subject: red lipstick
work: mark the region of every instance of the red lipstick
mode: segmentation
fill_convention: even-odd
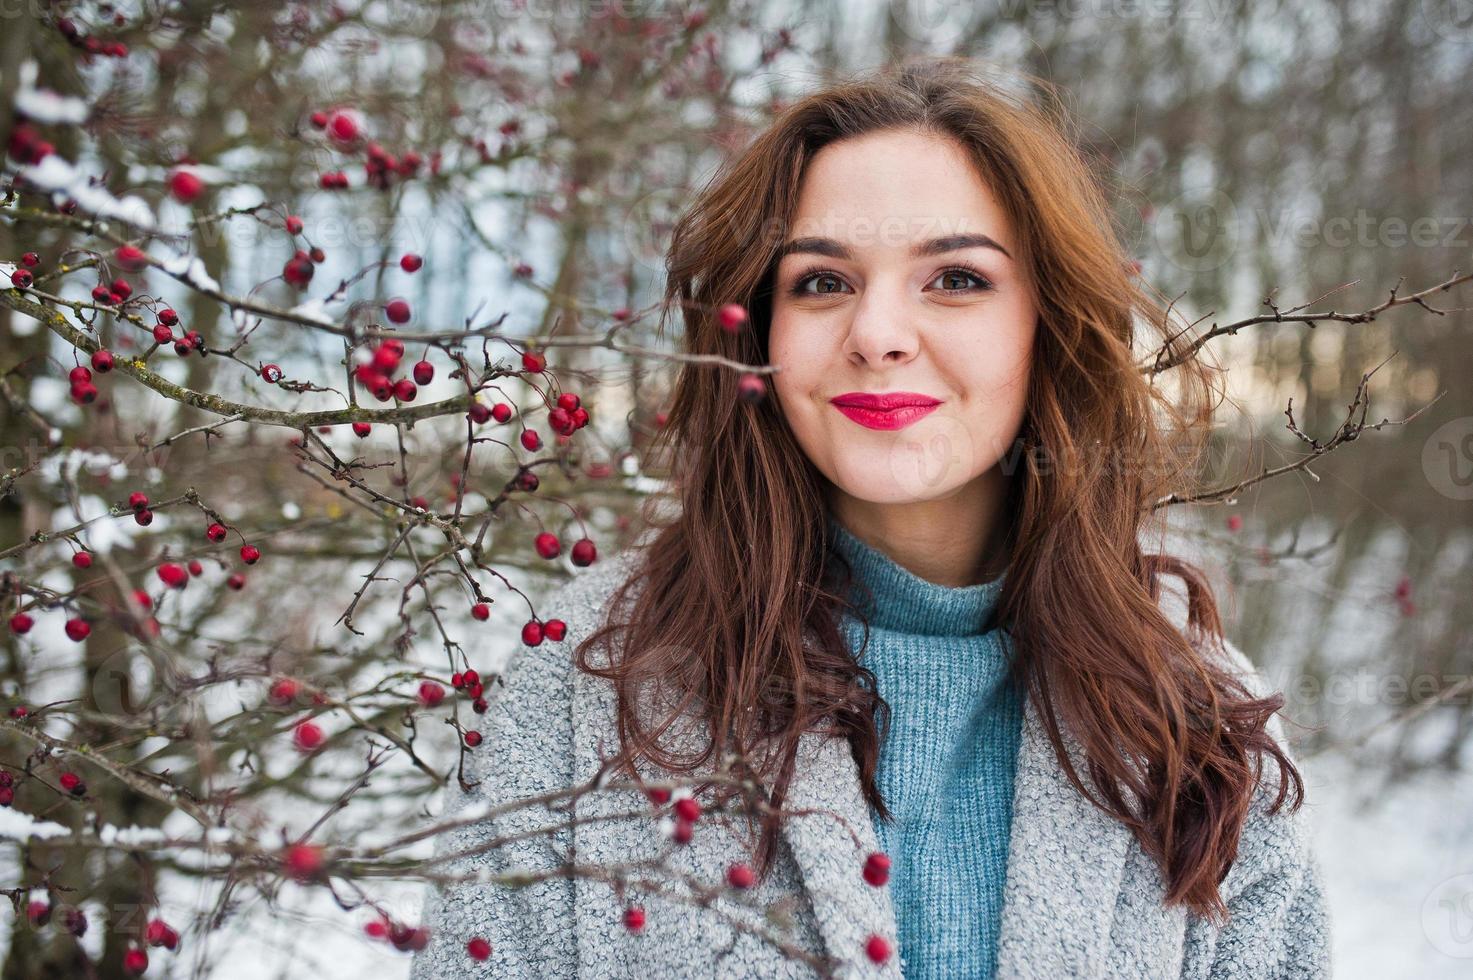
[[[920,393],[897,391],[877,393],[851,392],[833,397],[830,402],[848,418],[868,428],[883,430],[896,430],[904,428],[923,418],[941,404],[940,400]]]

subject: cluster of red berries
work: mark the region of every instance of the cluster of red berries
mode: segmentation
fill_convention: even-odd
[[[43,139],[36,127],[29,121],[20,121],[12,128],[7,145],[7,153],[18,162],[25,165],[37,165],[46,157],[56,152],[53,144]]]
[[[484,714],[487,709],[488,705],[483,696],[484,688],[477,671],[468,668],[465,672],[454,672],[451,677],[451,684],[453,688],[461,692],[473,701],[472,708],[478,714]],[[472,747],[480,743],[480,733],[473,732],[466,732],[466,743]],[[474,740],[470,739],[474,735]]]
[[[174,336],[173,329],[180,322],[177,313],[171,308],[164,308],[157,313],[158,321],[152,331],[153,340],[161,346],[173,342],[175,351],[180,356],[187,356],[192,350],[199,350],[203,357],[207,354],[203,338],[197,330],[188,330],[179,339]]]
[[[0,806],[8,807],[12,805],[14,800],[14,778],[8,770],[0,770]]]
[[[315,273],[315,265],[325,261],[325,253],[322,248],[314,246],[309,249],[295,249],[293,257],[284,264],[282,278],[291,285],[299,289],[304,288],[309,284]]]
[[[425,926],[412,927],[395,921],[381,914],[380,917],[367,923],[364,928],[365,934],[375,939],[384,939],[401,951],[416,952],[422,950],[429,944],[430,930]],[[486,955],[490,954],[490,944],[486,943]]]
[[[125,279],[120,277],[114,279],[110,284],[101,282],[94,286],[91,292],[94,302],[102,305],[119,306],[126,302],[132,293],[132,285]]]
[[[114,366],[113,354],[104,349],[98,349],[91,357],[91,369],[82,365],[74,366],[69,373],[70,395],[73,401],[78,404],[90,404],[95,400],[99,392],[93,381],[93,372],[100,374],[110,373]]]
[[[585,537],[575,542],[571,550],[570,557],[574,565],[585,567],[592,564],[597,558],[596,546],[592,540]],[[550,560],[559,556],[561,552],[561,543],[555,534],[545,531],[538,534],[534,540],[534,546],[541,557]]]
[[[35,268],[39,263],[39,256],[34,252],[25,252],[21,258],[21,264],[10,274],[12,285],[18,288],[28,288],[33,284],[34,278],[33,274],[30,270]]]
[[[368,185],[387,190],[392,184],[395,176],[406,179],[416,177],[425,160],[418,152],[411,150],[397,156],[389,152],[377,142],[369,141],[364,145],[365,157],[365,172]],[[316,128],[324,131],[330,141],[345,150],[354,149],[363,144],[361,120],[354,110],[340,108],[327,111],[316,111],[311,114],[310,122]],[[321,186],[326,189],[340,189],[348,186],[347,176],[342,171],[322,175]],[[432,173],[438,172],[438,159],[432,159]]]
[[[673,811],[674,823],[672,837],[679,844],[688,844],[692,838],[695,824],[702,814],[702,808],[699,802],[690,796],[685,796],[675,801]],[[658,807],[670,801],[672,794],[668,788],[651,788],[646,790],[646,795]]]
[[[413,378],[393,378],[400,368],[405,351],[404,343],[394,338],[386,338],[372,350],[370,360],[358,364],[354,370],[354,378],[380,402],[398,399],[401,403],[415,400],[419,385],[427,385],[434,379],[434,366],[424,358],[414,365],[412,371]],[[369,431],[368,423],[361,422],[353,424],[353,431],[360,437],[365,437]]]
[[[555,406],[549,411],[548,420],[550,427],[561,437],[565,439],[581,428],[589,424],[590,418],[588,411],[582,406],[579,396],[570,392],[562,392],[558,397]]]
[[[56,22],[57,29],[72,46],[88,54],[122,58],[127,56],[130,51],[123,41],[103,41],[91,35],[84,34],[71,18],[61,17]],[[121,24],[125,22],[120,13],[114,23]]]

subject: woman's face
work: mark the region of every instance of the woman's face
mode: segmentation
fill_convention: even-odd
[[[978,497],[995,498],[1006,480],[994,466],[1009,452],[1022,423],[1037,316],[1032,285],[1019,261],[1013,227],[959,145],[937,135],[899,130],[873,133],[828,145],[814,157],[803,181],[796,214],[774,280],[769,346],[777,402],[803,450],[834,487],[838,513],[872,509],[866,505],[950,502],[959,514],[973,509]],[[832,400],[849,393],[921,394],[939,402],[933,409],[873,414],[841,411]]]

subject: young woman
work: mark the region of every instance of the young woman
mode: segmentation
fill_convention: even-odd
[[[517,653],[486,719],[470,791],[453,804],[467,824],[439,842],[445,872],[483,877],[436,892],[427,910],[432,944],[418,955],[414,977],[1326,977],[1328,910],[1300,805],[1304,790],[1274,715],[1284,702],[1224,637],[1208,583],[1194,566],[1141,545],[1164,495],[1187,488],[1192,455],[1211,420],[1212,374],[1137,281],[1058,102],[993,81],[968,61],[929,58],[836,85],[795,103],[702,191],[676,229],[668,258],[670,306],[682,310],[688,351],[778,367],[762,400],[745,397],[733,370],[687,362],[662,434],[680,504],[634,546],[582,574],[547,604],[569,626],[567,640]],[[573,787],[588,791],[504,814],[497,807]],[[1162,601],[1165,575],[1185,581],[1185,616]],[[1183,364],[1159,375],[1142,368],[1160,348]],[[692,784],[694,802],[668,801],[659,782]],[[466,955],[472,938],[490,942],[489,959]],[[750,311],[744,323],[721,314],[733,302]]]

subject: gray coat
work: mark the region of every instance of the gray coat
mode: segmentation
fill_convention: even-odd
[[[666,858],[659,893],[631,887],[631,896],[648,914],[642,934],[631,934],[622,923],[623,908],[608,881],[573,874],[510,889],[476,881],[429,891],[423,921],[433,930],[429,946],[416,954],[410,980],[486,977],[675,978],[807,978],[822,975],[812,964],[829,954],[837,977],[902,977],[895,954],[882,967],[868,962],[863,948],[871,932],[896,941],[897,929],[889,887],[871,887],[860,874],[866,854],[879,849],[850,750],[841,739],[805,734],[785,810],[822,810],[786,818],[777,863],[770,878],[749,892],[726,891],[706,908],[680,899],[686,881],[719,886],[729,864],[744,859],[741,820],[730,828],[703,814],[689,844],[680,847],[663,834],[643,795],[633,790],[587,792],[576,801],[577,834],[565,826],[549,836],[533,832],[568,819],[539,805],[485,818],[437,838],[437,857],[472,848],[499,835],[526,833],[529,837],[442,866],[455,874],[547,873],[568,863],[595,870]],[[1164,907],[1160,871],[1125,828],[1080,796],[1058,765],[1032,703],[1025,710],[997,963],[998,977],[1225,978],[1328,977],[1328,913],[1306,821],[1308,808],[1269,816],[1258,804],[1244,827],[1237,858],[1221,887],[1232,919],[1220,929],[1178,907]],[[504,673],[504,687],[488,684],[489,712],[477,717],[485,742],[470,755],[468,778],[480,783],[469,796],[453,785],[443,819],[587,783],[598,773],[599,749],[617,745],[612,686],[573,667],[571,651],[605,615],[609,594],[630,572],[631,551],[597,562],[539,606],[539,613],[568,623],[566,639],[519,650]],[[474,935],[491,941],[494,953],[483,963],[469,958],[465,944]],[[792,959],[767,939],[732,924],[750,923],[812,959]],[[1230,650],[1258,691],[1264,680],[1238,650]],[[1260,796],[1277,787],[1276,767],[1266,762]],[[1081,760],[1078,744],[1065,735],[1072,759]],[[1271,728],[1283,745],[1277,715]],[[660,775],[641,764],[646,779]]]

